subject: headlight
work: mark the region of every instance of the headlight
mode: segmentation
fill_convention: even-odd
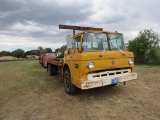
[[[134,59],[130,58],[128,60],[129,65],[132,65],[133,64],[133,60]]]
[[[93,69],[94,67],[94,63],[91,61],[89,61],[87,65],[88,69]]]

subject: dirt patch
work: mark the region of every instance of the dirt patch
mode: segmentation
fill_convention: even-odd
[[[0,57],[0,60],[18,60],[18,58],[11,56],[2,56],[4,57]]]

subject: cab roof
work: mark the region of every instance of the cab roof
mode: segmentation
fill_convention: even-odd
[[[85,30],[83,31],[78,33],[74,35],[73,34],[73,38],[74,38],[81,35],[82,34],[86,33],[87,32],[89,33],[92,32],[90,33],[99,32],[110,34],[123,34],[116,31],[115,32],[109,31],[103,31],[97,30],[99,31],[95,30]]]

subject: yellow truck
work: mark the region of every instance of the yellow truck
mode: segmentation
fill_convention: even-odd
[[[48,62],[47,66],[49,75],[57,75],[59,72],[63,76],[65,89],[66,93],[70,94],[71,95],[75,94],[77,90],[77,88],[84,89],[88,89],[105,86],[110,85],[115,85],[119,83],[125,83],[127,81],[133,80],[137,78],[137,73],[135,73],[134,68],[134,57],[133,53],[126,50],[126,48],[125,44],[123,40],[123,34],[116,31],[114,32],[105,31],[104,32],[102,28],[95,28],[78,26],[64,25],[59,25],[60,30],[61,29],[72,29],[74,34],[72,37],[68,36],[67,37],[66,42],[67,40],[67,47],[68,47],[64,54],[64,56],[62,59],[52,60]],[[83,31],[75,35],[75,30],[81,30]]]

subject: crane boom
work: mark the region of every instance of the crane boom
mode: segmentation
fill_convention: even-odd
[[[59,28],[60,29],[69,29],[73,30],[73,34],[75,35],[75,30],[93,30],[102,31],[104,29],[102,28],[97,28],[89,27],[79,26],[65,25],[61,25],[60,23]]]

